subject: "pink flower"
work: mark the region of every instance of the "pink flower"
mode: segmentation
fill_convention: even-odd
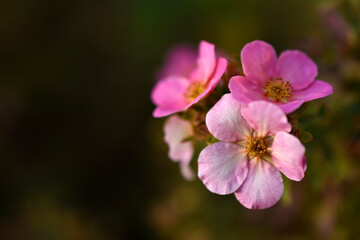
[[[314,79],[318,73],[316,64],[305,54],[296,50],[288,50],[284,52],[277,58],[276,53],[273,47],[267,43],[262,41],[254,41],[245,45],[241,52],[241,60],[245,77],[241,76],[235,76],[230,79],[229,87],[234,98],[243,103],[248,103],[252,101],[261,99],[273,102],[281,108],[285,113],[289,113],[295,110],[305,102],[327,96],[333,93],[333,89],[331,85],[323,81]]]
[[[223,195],[233,193],[241,204],[250,209],[263,209],[274,205],[282,195],[284,186],[280,171],[291,180],[300,181],[304,176],[306,166],[305,153],[305,148],[296,137],[290,134],[291,126],[288,122],[286,116],[280,108],[273,104],[265,101],[254,101],[247,105],[242,104],[234,99],[229,93],[222,97],[208,113],[206,117],[206,124],[210,132],[221,141],[208,146],[201,151],[198,161],[198,176],[211,192]]]
[[[195,48],[187,45],[177,45],[169,50],[169,53],[165,57],[164,65],[158,73],[157,75],[157,79],[163,79],[169,76],[173,75],[186,77],[190,75],[196,65],[197,56],[197,52]]]
[[[184,111],[196,103],[214,89],[226,69],[227,63],[226,59],[222,58],[216,59],[215,50],[215,46],[205,41],[201,41],[199,48],[199,55],[197,59],[197,64],[193,66],[191,73],[186,76],[181,75],[183,72],[170,75],[159,81],[153,90],[151,96],[152,100],[157,107],[155,109],[153,113],[153,117],[163,117],[177,112]]]
[[[189,165],[191,160],[193,156],[194,151],[193,142],[191,141],[184,141],[185,139],[193,136],[193,129],[191,123],[175,115],[173,115],[166,120],[164,127],[165,137],[165,141],[169,147],[169,153],[168,151],[169,158],[175,162],[180,162],[180,170],[184,178],[188,180],[192,180],[194,178],[194,174]]]

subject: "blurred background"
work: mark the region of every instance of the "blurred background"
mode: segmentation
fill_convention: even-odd
[[[238,239],[358,239],[360,235],[360,0],[303,0],[293,1],[271,0],[234,1],[230,0],[186,0],[180,1],[158,0],[49,1],[45,0],[24,1],[14,0],[0,2],[0,239],[6,240],[169,239],[193,240]],[[155,81],[155,72],[162,66],[167,49],[179,43],[188,43],[196,47],[202,39],[216,44],[217,48],[236,55],[246,43],[256,39],[264,40],[272,44],[279,53],[286,49],[299,49],[305,52],[319,65],[319,78],[333,84],[335,92],[332,96],[312,102],[304,115],[299,119],[301,127],[312,133],[314,140],[306,145],[308,166],[305,178],[300,182],[285,181],[285,193],[279,203],[267,210],[248,210],[238,203],[233,195],[219,196],[208,191],[198,179],[188,183],[180,176],[178,165],[168,159],[162,131],[163,119],[153,119],[151,114],[154,107],[150,100],[150,93]],[[196,154],[192,164],[196,172]]]

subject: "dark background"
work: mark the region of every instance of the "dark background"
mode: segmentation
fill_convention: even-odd
[[[28,1],[15,0],[0,2],[0,239],[9,240],[155,239],[319,239],[353,239],[360,236],[360,100],[359,1],[268,0],[238,1],[193,0],[177,1],[156,0],[122,1],[109,0],[97,1]],[[150,100],[150,92],[155,82],[154,75],[162,64],[167,49],[178,43],[187,43],[197,46],[200,40],[207,40],[230,54],[238,54],[246,42],[260,38],[272,44],[279,53],[286,49],[299,49],[307,53],[319,66],[319,78],[334,84],[335,93],[330,97],[311,103],[307,113],[299,120],[302,127],[314,134],[314,140],[307,145],[308,169],[304,180],[299,183],[285,181],[285,195],[278,204],[267,210],[247,210],[236,201],[233,195],[221,196],[210,193],[198,179],[187,183],[181,176],[177,166],[167,158],[167,147],[163,141],[162,126],[164,119],[153,119],[151,114],[154,107]],[[196,170],[196,156],[192,164]]]

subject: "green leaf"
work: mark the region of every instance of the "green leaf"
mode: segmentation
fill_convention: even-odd
[[[321,104],[320,108],[319,109],[319,113],[320,117],[327,119],[331,117],[331,111],[327,105],[325,104]]]
[[[303,130],[301,132],[300,138],[301,142],[306,143],[308,143],[312,141],[313,139],[313,137],[311,133],[307,131]]]
[[[206,142],[208,146],[209,145],[212,144],[218,141],[215,137],[211,135]]]

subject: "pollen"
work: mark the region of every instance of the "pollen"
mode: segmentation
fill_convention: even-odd
[[[267,153],[267,146],[264,138],[260,137],[251,137],[246,144],[246,151],[249,157],[249,159],[251,159],[256,158],[254,157],[260,158],[265,154]]]
[[[198,82],[193,82],[187,89],[185,94],[185,98],[190,102],[194,101],[205,89],[205,87],[202,83]]]
[[[288,99],[292,96],[291,91],[292,93],[293,88],[289,82],[290,81],[284,81],[279,77],[274,79],[272,78],[271,77],[269,81],[266,82],[265,88],[264,86],[265,96],[268,97],[270,101],[271,100],[276,102],[280,102],[280,101],[284,102],[288,102]]]

